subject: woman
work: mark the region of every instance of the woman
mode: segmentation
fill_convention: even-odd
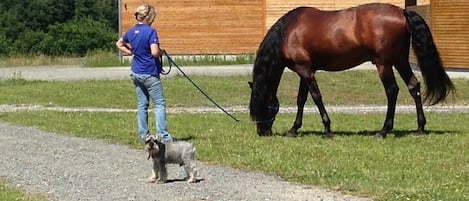
[[[157,32],[151,25],[154,21],[156,15],[156,11],[154,7],[146,4],[140,6],[136,9],[135,16],[137,23],[128,30],[116,43],[117,48],[124,54],[128,55],[132,55],[131,78],[136,88],[137,100],[137,122],[139,139],[145,141],[146,136],[150,133],[148,127],[148,110],[150,97],[152,99],[155,109],[156,129],[156,133],[161,136],[164,141],[174,141],[167,129],[166,118],[166,107],[160,75],[162,69],[161,64],[158,58],[163,54],[163,50],[159,46],[159,40]]]

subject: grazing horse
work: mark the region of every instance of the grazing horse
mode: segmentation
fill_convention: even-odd
[[[290,11],[284,15],[271,27],[261,43],[258,50],[253,69],[253,81],[249,83],[251,87],[250,110],[251,119],[257,123],[257,132],[259,136],[272,135],[272,125],[279,108],[279,104],[276,94],[283,71],[287,67],[298,74],[300,81],[297,99],[298,110],[297,115],[292,127],[288,132],[286,136],[296,136],[298,129],[302,126],[303,109],[309,92],[318,108],[324,127],[323,137],[332,137],[330,125],[330,119],[323,104],[322,97],[315,78],[315,72],[319,70],[330,71],[340,71],[352,68],[364,62],[370,61],[375,64],[387,98],[387,112],[383,127],[375,136],[384,138],[393,128],[396,103],[399,90],[393,72],[393,66],[404,81],[415,102],[417,115],[418,133],[423,133],[426,120],[422,106],[419,82],[413,73],[409,63],[409,49],[411,39],[420,70],[425,81],[426,87],[425,101],[432,105],[444,100],[454,90],[454,86],[442,66],[438,51],[433,41],[432,35],[423,18],[413,11],[400,8],[390,4],[372,3],[346,9],[333,11],[323,11],[310,7],[299,7]]]

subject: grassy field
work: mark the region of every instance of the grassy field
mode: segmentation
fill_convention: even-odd
[[[62,56],[29,55],[27,56],[16,56],[0,57],[0,67],[30,66],[60,65],[78,65],[86,67],[98,67],[121,66],[130,66],[130,62],[125,60],[121,63],[117,51],[94,51],[86,53],[88,54],[84,57]],[[237,64],[252,64],[254,60],[254,54],[245,54],[243,55],[234,55],[230,56],[220,55],[204,55],[190,56],[172,55],[172,59],[179,65],[184,66],[214,65]],[[167,65],[167,61],[166,57],[163,57],[164,64]]]
[[[322,125],[318,114],[306,114],[300,136],[296,138],[285,138],[281,136],[289,129],[294,119],[294,114],[279,114],[273,128],[275,137],[259,138],[255,133],[255,126],[250,122],[247,113],[234,114],[242,120],[238,123],[221,114],[168,114],[170,131],[177,137],[190,139],[198,146],[198,159],[216,164],[223,164],[239,168],[263,171],[270,174],[276,174],[290,181],[300,182],[306,185],[318,185],[346,193],[368,196],[376,200],[468,200],[469,160],[469,117],[468,113],[435,113],[427,112],[427,129],[430,135],[420,136],[412,135],[416,127],[416,114],[396,114],[395,129],[385,140],[374,139],[371,135],[381,127],[384,119],[384,113],[350,114],[331,113],[332,128],[336,136],[333,140],[321,139]],[[129,80],[113,81],[64,82],[48,81],[28,81],[17,78],[0,81],[0,104],[33,104],[49,106],[86,106],[124,108],[132,109],[136,106],[133,88]],[[0,113],[0,120],[70,135],[105,139],[112,143],[120,143],[135,148],[141,148],[135,136],[135,125],[127,123],[134,121],[135,115],[130,113],[72,112],[37,111],[30,112]],[[365,104],[384,105],[386,101],[383,89],[374,71],[351,71],[339,73],[318,73],[318,83],[321,89],[327,109],[327,105],[361,105]],[[239,105],[247,107],[250,93],[247,83],[251,78],[247,76],[219,77],[196,76],[192,78],[217,101],[222,105]],[[212,105],[182,77],[163,79],[168,106],[195,106]],[[282,80],[278,95],[282,105],[294,105],[299,78],[292,74],[285,74]],[[469,80],[457,79],[453,80],[459,92],[445,104],[468,104]],[[411,105],[412,101],[403,84],[399,82],[401,88],[398,104]]]
[[[135,105],[135,98],[134,89],[130,80],[71,81],[67,82],[53,81],[27,81],[18,77],[13,77],[5,80],[0,80],[0,90],[3,94],[0,98],[0,104],[33,104],[53,106],[87,106],[134,109]],[[386,99],[383,87],[380,82],[375,71],[350,71],[333,73],[327,72],[318,72],[317,77],[319,86],[327,109],[327,105],[360,105],[364,104],[385,105]],[[247,82],[251,80],[251,76],[232,76],[228,79],[225,77],[191,76],[194,81],[215,100],[222,105],[239,105],[247,107],[249,103],[250,89]],[[162,82],[169,107],[176,106],[211,106],[212,104],[183,77],[179,76],[168,78],[163,78]],[[296,98],[299,81],[298,77],[292,73],[285,73],[279,86],[278,97],[281,105],[296,105]],[[449,96],[445,104],[456,104],[465,105],[469,104],[469,86],[465,79],[454,79],[457,90],[456,94]],[[398,105],[413,105],[413,101],[404,84],[399,79],[400,92],[398,98]],[[308,103],[313,104],[310,97]]]

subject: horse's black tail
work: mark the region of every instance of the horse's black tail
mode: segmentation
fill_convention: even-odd
[[[284,62],[284,57],[282,56],[281,49],[286,27],[286,17],[288,13],[283,16],[275,23],[271,27],[260,44],[258,49],[254,63],[253,72],[253,83],[251,83],[252,92],[251,96],[250,107],[250,114],[252,119],[255,120],[254,118],[256,114],[266,114],[265,107],[267,105],[268,79],[272,68],[278,67],[283,68],[285,67]]]
[[[434,43],[432,35],[428,26],[422,17],[414,11],[405,9],[404,14],[407,20],[408,27],[411,34],[413,48],[421,71],[425,81],[426,87],[426,94],[424,100],[432,105],[436,104],[446,98],[450,93],[454,91],[454,85],[446,73],[442,65],[439,53]]]

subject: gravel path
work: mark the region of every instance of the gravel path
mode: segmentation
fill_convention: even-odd
[[[30,105],[12,105],[0,104],[0,112],[30,111],[46,110],[53,111],[62,111],[69,112],[78,111],[101,112],[136,112],[135,109],[104,108],[88,107],[60,107],[52,106]],[[348,106],[338,105],[334,106],[326,106],[328,113],[348,113],[352,114],[361,113],[361,114],[373,112],[373,113],[380,112],[385,113],[387,110],[387,106],[354,105]],[[214,106],[212,107],[167,107],[167,113],[223,113],[221,110]],[[435,105],[433,106],[428,106],[424,107],[425,112],[460,112],[469,113],[469,105]],[[396,108],[396,113],[415,113],[415,105],[398,105]],[[231,106],[223,108],[228,112],[233,113],[247,113],[248,109],[247,106]],[[297,113],[297,107],[295,106],[281,106],[278,113]],[[313,105],[309,105],[304,108],[304,113],[319,113],[317,107]]]

